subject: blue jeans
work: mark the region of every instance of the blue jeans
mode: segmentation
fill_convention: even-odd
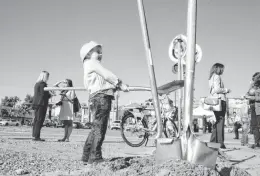
[[[83,151],[82,161],[87,162],[93,162],[96,160],[102,159],[102,153],[101,149],[103,142],[105,138],[106,131],[111,108],[111,104],[113,97],[108,95],[102,94],[96,94],[90,101],[90,105],[91,115],[93,118],[93,125],[90,133],[89,134],[84,146]]]

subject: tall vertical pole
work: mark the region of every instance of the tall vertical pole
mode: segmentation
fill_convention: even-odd
[[[119,96],[119,92],[117,90],[116,95],[116,120],[119,120],[118,107]]]
[[[175,101],[174,106],[177,106],[177,92],[175,90],[174,95],[174,99]]]
[[[183,88],[179,89],[179,93],[177,94],[179,94],[178,99],[179,99],[178,106],[178,122],[179,120],[178,126],[179,136],[181,133],[181,119],[182,103],[182,89]],[[181,58],[179,58],[178,63],[178,80],[182,80],[182,68],[183,70],[182,65]]]
[[[162,125],[160,113],[159,102],[158,94],[157,90],[157,86],[155,76],[154,67],[152,57],[151,49],[148,32],[146,20],[145,16],[145,12],[143,4],[143,0],[137,0],[139,13],[142,31],[144,44],[145,46],[146,52],[146,56],[149,72],[150,82],[153,99],[154,106],[155,110],[155,114],[157,118],[157,123],[158,125],[156,139],[161,137],[162,133]]]
[[[184,114],[185,120],[184,125],[184,129],[187,130],[188,126],[191,125],[192,120],[193,98],[194,77],[195,65],[195,60],[196,40],[196,27],[197,7],[197,0],[188,0],[188,5],[187,26],[187,51],[186,66],[186,70],[185,89],[185,93],[184,100],[185,98]]]

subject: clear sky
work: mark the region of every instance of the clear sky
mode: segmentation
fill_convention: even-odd
[[[42,1],[28,0],[0,0],[0,45],[1,49],[0,54],[1,63],[0,68],[0,97],[16,95],[23,99],[27,93],[32,94],[35,82],[42,69],[50,72],[49,86],[57,81],[69,78],[73,80],[75,86],[83,86],[83,70],[79,55],[79,50],[84,43],[94,40],[104,45],[103,50],[103,64],[122,79],[126,83],[133,86],[149,86],[149,78],[136,0],[79,0],[75,1],[67,0],[46,0]],[[259,20],[260,12],[260,0],[198,0],[197,44],[201,46],[203,53],[202,61],[196,67],[195,98],[208,95],[208,76],[210,67],[217,62],[223,63],[226,67],[223,77],[225,86],[233,91],[229,97],[239,97],[247,91],[252,74],[260,69],[259,53],[260,49],[260,24]],[[186,33],[187,0],[144,0],[157,81],[158,86],[178,78],[171,72],[172,62],[168,56],[168,47],[172,39],[177,35]],[[134,92],[130,93],[121,93],[120,104],[129,103],[130,100],[140,102],[149,97],[150,93]],[[87,100],[87,94],[79,91],[78,95],[81,102]]]

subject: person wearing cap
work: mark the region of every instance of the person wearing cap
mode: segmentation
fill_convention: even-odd
[[[90,109],[93,120],[93,126],[86,140],[83,150],[82,160],[84,164],[88,164],[97,163],[103,161],[101,148],[104,140],[107,128],[111,107],[111,103],[114,98],[114,92],[118,89],[125,91],[129,91],[128,86],[122,83],[122,82],[117,76],[107,69],[101,64],[102,54],[102,45],[99,44],[93,41],[91,41],[83,45],[80,51],[80,56],[83,63],[84,73],[84,87],[88,90],[89,94]]]

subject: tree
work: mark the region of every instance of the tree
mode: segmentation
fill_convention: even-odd
[[[11,97],[5,96],[4,100],[3,98],[1,104],[3,106],[11,107],[14,108],[16,104],[20,101],[21,101],[19,97],[15,96]]]
[[[29,94],[28,93],[24,99],[24,102],[18,107],[18,111],[19,115],[24,117],[26,114],[29,114],[30,116],[31,112],[31,105],[33,101],[33,97]]]
[[[24,100],[25,102],[29,104],[30,102],[30,105],[33,101],[33,96],[32,96],[29,94],[27,94]]]
[[[4,109],[1,109],[1,116],[4,117],[8,117],[9,115],[9,114],[8,110]]]
[[[21,101],[19,97],[15,96],[11,97],[6,96],[4,97],[6,98],[2,99],[1,104],[3,106],[9,107],[8,109],[6,108],[2,108],[1,112],[3,116],[3,114],[6,116],[17,116],[17,110],[16,112],[15,107],[19,101]],[[4,109],[6,110],[3,110]]]
[[[24,121],[24,117],[26,116],[26,114],[30,115],[31,114],[31,110],[33,99],[33,97],[29,94],[28,93],[24,99],[24,102],[20,105],[17,107],[17,116],[23,117],[22,118],[21,124],[22,123],[23,125]]]
[[[17,112],[18,110],[17,114],[20,114],[18,115],[23,117],[27,114],[31,115],[29,114],[31,114],[31,109],[30,105],[26,104],[22,103],[24,104],[22,104],[17,107]]]

